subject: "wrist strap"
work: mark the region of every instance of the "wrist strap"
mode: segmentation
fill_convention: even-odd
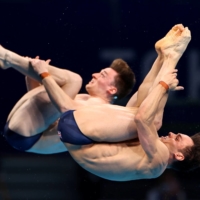
[[[40,76],[42,80],[47,77],[51,75],[47,72],[44,72],[38,75]]]
[[[160,81],[159,84],[161,84],[166,90],[167,92],[169,89],[168,83],[167,85],[164,81]]]

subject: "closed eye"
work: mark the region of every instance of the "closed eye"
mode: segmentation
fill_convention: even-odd
[[[105,76],[103,72],[100,73],[102,77],[106,77]]]
[[[101,71],[100,73],[102,77],[106,77],[107,73],[105,70]]]

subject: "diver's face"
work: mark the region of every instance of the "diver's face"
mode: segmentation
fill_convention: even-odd
[[[175,134],[171,132],[170,133],[169,131],[168,136],[162,137],[164,136],[160,137],[160,139],[168,148],[170,152],[175,153],[189,146],[193,146],[194,144],[191,138],[187,135],[181,133]]]
[[[115,77],[117,74],[117,72],[111,68],[104,68],[106,69],[102,69],[100,72],[92,74],[92,79],[86,86],[86,90],[88,91],[89,95],[90,93],[94,94],[96,93],[97,95],[100,91],[100,93],[105,93],[109,92],[111,88],[115,87],[114,85],[115,81]]]

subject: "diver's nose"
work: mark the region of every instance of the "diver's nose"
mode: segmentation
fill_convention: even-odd
[[[174,137],[176,135],[172,132],[169,132],[168,135],[170,137]]]

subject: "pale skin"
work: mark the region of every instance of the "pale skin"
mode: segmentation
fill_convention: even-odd
[[[26,84],[29,92],[26,94],[19,100],[11,111],[8,117],[9,124],[9,128],[17,133],[28,137],[43,132],[43,133],[39,141],[32,146],[33,147],[26,151],[30,152],[47,154],[52,153],[59,153],[67,150],[66,148],[57,136],[56,125],[54,122],[59,118],[59,113],[52,104],[46,92],[41,84],[41,80],[30,66],[29,60],[0,46],[0,65],[2,69],[12,68],[26,75]],[[116,88],[111,83],[113,82],[116,72],[109,68],[104,69],[99,73],[92,74],[92,81],[85,86],[89,94],[78,94],[82,81],[80,76],[70,71],[56,68],[52,66],[48,66],[48,70],[54,79],[62,89],[65,92],[80,105],[86,106],[87,105],[95,105],[108,104],[111,100],[111,96],[116,92]],[[162,53],[158,53],[158,57],[152,68],[154,72],[149,74],[148,78],[143,83],[143,89],[148,87],[147,82],[154,79],[154,77],[158,72],[163,61],[162,57]],[[135,104],[137,95],[134,95],[127,105],[132,107]]]
[[[45,154],[58,153],[67,151],[66,147],[59,139],[56,129],[57,125],[56,121],[58,120],[60,114],[51,102],[44,88],[41,84],[41,80],[31,67],[29,59],[23,57],[0,46],[0,65],[2,69],[13,68],[27,76],[26,79],[27,88],[29,92],[24,95],[16,104],[9,114],[7,121],[9,121],[9,128],[19,134],[28,137],[43,132],[41,138],[26,152],[31,152]],[[68,70],[61,69],[48,65],[48,70],[54,79],[64,92],[66,93],[80,105],[82,106],[108,104],[112,100],[112,96],[116,91],[116,87],[113,87],[114,77],[116,76],[116,72],[110,68],[106,68],[97,73],[92,74],[92,79],[86,86],[87,94],[78,94],[82,83],[82,79],[79,75]],[[106,73],[106,80],[104,77]]]
[[[52,121],[57,119],[58,112],[52,106],[47,95],[43,89],[41,85],[40,87],[36,88],[25,95],[16,105],[11,112],[8,118],[11,123],[9,127],[10,128],[18,133],[26,136],[30,136],[38,133],[38,131],[44,131],[43,135],[37,143],[30,149],[27,151],[38,153],[56,153],[61,152],[66,150],[65,146],[61,143],[58,137],[57,138],[56,126],[51,126]],[[109,103],[111,94],[115,93],[115,88],[109,87],[109,83],[113,81],[113,78],[116,74],[108,68],[106,68],[99,73],[93,74],[93,79],[86,87],[90,95],[84,94],[79,94],[75,96],[75,100],[80,105],[99,105]],[[1,65],[4,69],[5,68],[11,67],[23,73],[32,77],[39,81],[41,81],[37,74],[31,69],[28,62],[22,57],[7,50],[1,48],[0,55],[6,58]],[[61,87],[67,94],[70,94],[67,89],[76,87],[79,88],[80,81],[80,77],[76,76],[76,74],[69,74],[74,76],[70,77],[67,72],[71,73],[71,72],[54,68],[51,65],[47,68],[53,77]],[[148,83],[151,79],[153,80],[155,76],[158,72],[163,61],[162,49],[157,48],[158,53],[158,57],[155,62],[152,68],[155,74],[149,72],[148,77],[143,83]],[[127,105],[130,106],[134,106],[135,102],[135,94]],[[74,94],[79,90],[74,90],[70,96],[73,98]],[[158,117],[158,128],[160,125],[161,117]],[[105,75],[105,71],[106,71],[109,76],[106,77],[106,82],[104,78]],[[176,29],[178,25],[180,30],[182,28],[179,24],[173,28]],[[70,81],[71,86],[67,87]],[[29,114],[34,112],[34,116]],[[158,114],[158,116],[162,116],[162,114]],[[20,124],[23,120],[24,124]],[[73,81],[77,79],[74,84]],[[63,72],[65,72],[63,78]],[[67,76],[70,79],[66,79]],[[62,87],[63,85],[66,87]],[[52,115],[54,116],[52,119]]]
[[[176,135],[171,133],[166,138],[159,138],[154,121],[159,107],[163,111],[168,94],[163,86],[157,83],[161,80],[168,84],[170,90],[179,90],[184,89],[178,85],[177,72],[174,68],[185,50],[191,38],[189,28],[185,28],[178,34],[173,35],[175,39],[172,46],[171,35],[167,36],[169,40],[167,51],[171,54],[165,56],[163,65],[147,95],[138,108],[128,107],[124,107],[109,105],[81,107],[61,90],[50,76],[43,79],[43,83],[53,103],[61,113],[75,108],[74,116],[81,131],[87,136],[96,141],[101,142],[88,145],[79,146],[65,143],[71,155],[80,166],[94,174],[109,180],[122,181],[142,179],[155,178],[162,174],[167,167],[170,167],[171,163],[177,160],[182,161],[184,157],[180,150],[185,147],[194,145],[191,138],[183,134]],[[45,62],[33,60],[33,68],[37,71],[46,69]],[[119,142],[117,143],[108,143],[106,142]],[[140,89],[137,94],[140,95]],[[168,51],[169,47],[172,50]],[[123,142],[123,140],[129,140]]]
[[[88,106],[84,107],[72,99],[62,91],[52,79],[51,77],[48,77],[43,80],[43,83],[53,103],[61,113],[65,112],[68,110],[77,110],[74,112],[74,116],[79,127],[82,132],[87,136],[93,140],[99,142],[117,142],[132,139],[137,137],[137,133],[136,126],[134,122],[134,117],[137,111],[138,107],[141,103],[141,99],[145,97],[141,97],[144,91],[148,94],[158,83],[162,78],[163,74],[165,74],[169,71],[174,69],[178,61],[185,50],[186,47],[190,40],[190,32],[187,27],[182,30],[178,29],[170,32],[173,32],[166,38],[169,38],[168,42],[168,46],[171,46],[173,53],[168,60],[167,67],[162,67],[157,74],[157,76],[153,78],[154,80],[153,84],[150,85],[153,87],[147,87],[149,92],[146,92],[144,88],[140,87],[138,92],[138,96],[135,107],[127,107],[115,106],[107,104]],[[37,59],[32,61],[33,68],[39,73],[46,70],[46,63]],[[113,118],[110,116],[115,116],[115,121],[116,125],[110,129],[109,126],[105,126],[105,124],[113,124]],[[161,100],[165,102],[157,105],[158,109],[160,105],[162,111],[166,102],[166,99],[165,97]],[[183,51],[177,50],[177,43],[180,47],[179,42],[182,46]],[[91,121],[95,123],[94,128],[90,125]],[[174,36],[177,40],[171,40]],[[150,71],[151,75],[154,68]],[[45,85],[48,78],[49,82]],[[164,37],[163,42],[164,43],[166,39]],[[104,116],[106,112],[108,115]],[[182,40],[185,42],[180,42]],[[178,87],[177,90],[181,88]],[[146,79],[148,78],[148,74]],[[156,113],[157,115],[157,108]]]
[[[26,136],[31,136],[47,130],[49,131],[44,133],[40,139],[30,150],[30,152],[41,153],[55,153],[62,152],[67,150],[66,148],[54,132],[52,132],[53,128],[48,129],[50,125],[54,123],[59,117],[58,111],[54,107],[51,103],[48,96],[45,91],[43,85],[31,90],[22,97],[17,103],[11,111],[8,117],[9,124],[9,128],[19,134]],[[58,76],[62,77],[59,82],[63,90],[69,94],[73,99],[79,91],[82,83],[82,79],[76,74],[67,70],[60,69],[50,66],[54,75],[55,73],[55,80]],[[19,56],[13,57],[18,61],[24,66],[29,66],[29,61],[23,57]],[[30,83],[30,80],[27,80],[27,83]],[[29,90],[30,88],[30,84],[28,84]]]

